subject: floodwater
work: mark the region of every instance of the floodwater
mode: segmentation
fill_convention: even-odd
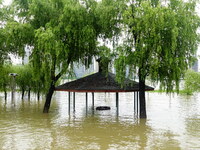
[[[73,104],[71,100],[71,109],[69,115],[68,108],[68,93],[62,92],[57,92],[54,96],[49,114],[43,114],[42,112],[44,100],[37,101],[36,96],[32,96],[30,102],[26,99],[22,101],[19,94],[16,95],[15,106],[9,96],[7,102],[3,98],[3,94],[0,92],[0,150],[46,150],[50,149],[55,150],[137,150],[177,150],[181,149],[186,150],[195,150],[200,149],[200,94],[195,94],[194,96],[168,95],[157,93],[146,93],[147,103],[147,119],[139,119],[134,115],[133,94],[131,93],[119,93],[119,116],[116,115],[115,98],[115,93],[95,93],[95,106],[110,106],[112,110],[100,111],[92,111],[91,107],[92,105],[91,94],[87,93],[89,98],[88,103],[89,106],[86,114],[85,101],[85,93],[76,93],[76,111],[73,113]]]

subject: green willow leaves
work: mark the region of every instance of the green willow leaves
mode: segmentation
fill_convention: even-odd
[[[179,80],[184,76],[184,71],[188,69],[189,66],[191,66],[195,59],[194,58],[196,53],[199,37],[197,30],[200,24],[198,16],[195,11],[195,7],[196,5],[194,1],[185,2],[181,1],[172,0],[165,3],[156,1],[156,5],[150,1],[141,1],[130,4],[124,14],[124,30],[126,31],[127,37],[124,42],[125,46],[118,52],[120,56],[117,61],[117,68],[120,70],[125,65],[119,65],[125,63],[119,63],[119,61],[125,62],[126,66],[128,66],[135,74],[133,75],[138,76],[138,71],[140,68],[140,75],[144,81],[147,77],[154,82],[161,82],[161,88],[165,88],[168,92],[173,90],[174,86],[178,91],[179,87]]]

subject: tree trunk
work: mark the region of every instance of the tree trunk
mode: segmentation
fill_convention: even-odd
[[[55,84],[62,75],[64,71],[65,73],[64,69],[65,70],[68,68],[63,68],[63,70],[55,76],[55,72],[56,66],[55,68],[56,64],[56,59],[54,59],[53,66],[53,68],[51,70],[51,82],[50,87],[46,96],[46,99],[43,111],[43,113],[48,113],[49,111],[50,106],[51,102],[51,99],[54,92],[55,86]],[[67,64],[69,64],[71,59],[68,59]]]
[[[4,88],[4,95],[6,101],[7,99],[7,92]]]
[[[48,113],[49,111],[50,106],[51,102],[51,99],[54,92],[55,87],[54,82],[55,81],[52,81],[50,87],[46,96],[46,101],[44,106],[43,113]]]
[[[141,73],[139,70],[139,92],[140,106],[140,118],[147,118],[146,112],[146,108],[145,95],[145,78],[142,78]]]
[[[7,88],[6,84],[3,84],[4,97],[6,101],[7,99],[7,90],[6,86]]]
[[[39,102],[40,96],[40,91],[37,92],[37,98]]]
[[[25,91],[26,90],[22,89],[22,101],[24,99],[24,95]]]
[[[28,91],[28,100],[30,100],[30,98],[31,88],[29,88]]]

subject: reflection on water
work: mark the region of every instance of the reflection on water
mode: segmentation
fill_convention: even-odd
[[[12,103],[9,96],[7,102],[3,98],[3,94],[0,92],[0,149],[6,149],[4,150],[15,149],[23,150],[30,149],[66,149],[73,150],[87,149],[116,150],[153,149],[200,149],[200,101],[199,94],[190,97],[173,95],[171,97],[164,94],[152,93],[147,93],[147,109],[148,119],[137,119],[134,114],[133,95],[132,93],[119,93],[119,116],[116,116],[115,97],[115,93],[105,93],[95,94],[95,106],[110,106],[112,110],[102,111],[92,111],[92,102],[90,92],[88,96],[89,109],[87,113],[85,107],[85,93],[80,93],[76,94],[76,111],[71,110],[69,115],[68,110],[68,93],[61,92],[57,92],[53,99],[49,114],[43,114],[42,111],[44,101],[37,101],[34,95],[31,100],[21,100],[19,94],[16,95],[15,107]],[[71,109],[73,105],[71,102]]]

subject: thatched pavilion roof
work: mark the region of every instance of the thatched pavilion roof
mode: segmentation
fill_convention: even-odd
[[[56,87],[55,90],[58,91],[80,92],[128,92],[139,91],[139,83],[126,78],[125,81],[125,83],[123,87],[117,82],[115,80],[115,75],[111,73],[108,73],[107,75],[100,71],[91,75],[78,79],[74,81],[68,82],[59,86]],[[145,86],[145,90],[148,91],[154,90],[154,88],[149,86]]]

